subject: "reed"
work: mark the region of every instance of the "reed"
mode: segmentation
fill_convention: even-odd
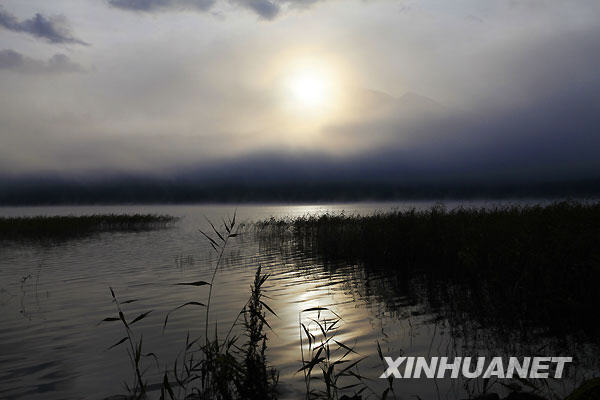
[[[366,390],[376,394],[367,384],[367,379],[360,374],[358,366],[365,357],[359,357],[354,348],[343,343],[337,336],[343,319],[328,307],[313,307],[299,311],[300,347],[302,366],[297,372],[303,372],[305,383],[307,400],[315,400],[362,399],[361,394]],[[320,376],[314,371],[321,371]],[[386,392],[382,398],[386,398]]]
[[[368,271],[385,273],[390,282],[419,282],[426,300],[434,311],[454,306],[453,315],[466,315],[481,326],[536,331],[543,329],[549,334],[571,334],[578,332],[593,338],[600,337],[600,327],[593,318],[600,303],[600,291],[596,290],[600,283],[600,203],[561,202],[548,205],[446,210],[442,205],[423,211],[396,211],[365,216],[337,215],[308,216],[291,220],[271,219],[257,224],[259,234],[264,236],[290,234],[300,250],[320,258],[333,267],[340,262],[362,265]]]
[[[127,346],[127,354],[133,373],[133,382],[131,385],[124,381],[124,385],[133,398],[137,399],[142,398],[146,395],[148,383],[144,380],[141,364],[142,357],[153,357],[158,362],[156,354],[152,353],[142,354],[143,344],[143,335],[137,336],[133,330],[133,325],[147,317],[153,310],[144,312],[132,319],[128,320],[125,315],[122,308],[122,304],[129,304],[138,301],[138,299],[132,299],[120,302],[114,290],[110,287],[110,292],[117,312],[117,316],[107,317],[100,322],[120,322],[123,327],[125,335],[106,350],[109,350],[123,344]]]
[[[256,271],[255,278],[250,290],[250,297],[235,319],[224,338],[219,338],[215,320],[214,338],[209,335],[210,305],[215,278],[220,268],[228,242],[239,235],[234,214],[233,218],[223,221],[221,232],[209,221],[213,233],[200,232],[216,252],[217,256],[210,282],[204,281],[185,282],[177,283],[178,286],[191,286],[200,289],[208,287],[207,300],[189,301],[166,313],[162,330],[166,329],[170,319],[175,312],[185,307],[196,307],[204,310],[205,328],[203,337],[191,338],[187,334],[184,347],[176,357],[172,365],[163,365],[162,382],[149,385],[144,378],[144,369],[141,365],[143,358],[153,357],[159,369],[159,357],[153,352],[143,353],[142,336],[137,336],[131,326],[153,312],[148,310],[129,322],[120,305],[138,300],[131,300],[120,303],[111,287],[111,295],[116,306],[117,316],[107,317],[102,322],[120,321],[124,328],[125,336],[114,344],[110,349],[127,344],[127,352],[133,375],[133,383],[124,385],[128,392],[128,398],[141,399],[148,398],[149,386],[158,387],[160,391],[160,399],[204,399],[227,400],[231,399],[264,400],[276,399],[277,371],[269,366],[266,356],[267,346],[267,338],[265,327],[270,328],[266,318],[266,312],[277,315],[264,301],[264,284],[270,276],[262,274],[260,266]],[[240,345],[240,336],[234,334],[234,327],[241,325],[246,341]],[[241,317],[243,322],[239,323]]]
[[[34,240],[62,240],[81,237],[103,232],[117,232],[140,231],[167,227],[178,219],[168,215],[144,214],[129,215],[125,214],[95,214],[80,216],[43,216],[21,217],[0,217],[0,240],[23,241]]]

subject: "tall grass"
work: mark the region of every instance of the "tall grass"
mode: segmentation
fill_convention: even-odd
[[[338,215],[309,216],[292,220],[268,220],[258,224],[259,232],[268,237],[274,230],[279,236],[285,232],[293,236],[300,250],[316,255],[332,265],[341,260],[365,266],[368,271],[383,271],[391,282],[419,282],[431,307],[441,309],[451,307],[455,316],[463,315],[483,326],[505,329],[514,328],[522,331],[544,329],[550,334],[569,334],[580,332],[594,338],[600,337],[600,328],[595,319],[600,298],[600,209],[600,203],[590,204],[562,202],[544,206],[515,206],[486,209],[446,209],[440,206],[424,211],[397,211],[366,216]]]
[[[129,304],[137,301],[137,299],[132,299],[120,302],[113,288],[109,288],[117,312],[117,316],[104,318],[101,322],[108,322],[117,321],[121,323],[125,332],[125,336],[120,339],[106,350],[109,350],[123,344],[127,346],[126,352],[133,372],[133,380],[132,384],[124,382],[125,387],[130,394],[132,398],[142,398],[146,395],[148,383],[144,380],[141,364],[142,357],[154,357],[157,361],[157,356],[153,353],[142,354],[143,342],[143,335],[137,336],[133,330],[133,325],[137,322],[147,317],[152,311],[152,310],[139,314],[138,316],[128,321],[122,309],[122,304]]]
[[[342,323],[342,319],[337,313],[326,307],[313,307],[299,311],[300,347],[302,366],[298,371],[303,373],[306,389],[306,400],[321,399],[325,400],[352,399],[361,399],[361,394],[367,389],[375,394],[366,383],[367,379],[360,374],[358,366],[365,357],[360,357],[353,347],[345,344],[337,337],[338,331]],[[382,398],[387,397],[387,392],[383,392]],[[315,374],[315,371],[320,371],[320,374]]]
[[[358,264],[366,275],[386,276],[383,281],[364,278],[369,284],[368,292],[386,302],[386,291],[399,290],[390,294],[390,309],[395,307],[395,299],[408,294],[414,296],[411,301],[426,305],[428,313],[449,322],[453,333],[465,339],[469,331],[485,329],[507,345],[512,340],[534,340],[539,350],[541,336],[581,338],[583,343],[598,342],[600,328],[595,317],[600,299],[600,203],[561,202],[544,206],[517,206],[471,209],[459,208],[450,211],[440,205],[427,210],[396,211],[365,216],[338,214],[285,219],[272,218],[257,224],[259,236],[268,244],[276,244],[284,238],[291,238],[295,249],[324,261],[329,269],[341,264]],[[328,355],[327,346],[336,344],[328,340],[330,322],[319,321],[317,332],[323,338],[319,343],[312,330],[302,327],[301,337],[308,341],[309,357],[303,359],[303,367],[307,374],[307,398],[337,398],[339,386],[331,377],[338,366]],[[549,392],[546,382],[526,382],[506,388],[514,392],[508,398],[544,399]],[[395,396],[393,383],[381,394],[369,392],[367,381],[358,379],[356,396],[388,397]],[[576,392],[585,389],[585,397],[568,396],[569,400],[576,398],[597,398],[597,387],[586,382]],[[469,393],[469,398],[501,398],[489,392],[485,381],[482,391]],[[315,370],[320,369],[320,389],[314,389]],[[382,359],[382,353],[378,345],[378,354]]]
[[[0,240],[60,240],[79,237],[101,232],[134,231],[163,228],[178,219],[169,215],[139,214],[130,215],[122,214],[95,214],[80,216],[43,216],[21,217],[0,217]]]
[[[164,365],[163,380],[157,385],[160,389],[160,399],[204,399],[227,400],[233,399],[264,400],[276,399],[277,371],[270,367],[266,359],[267,341],[265,327],[270,328],[266,318],[266,312],[276,314],[264,301],[264,284],[270,276],[262,274],[260,266],[256,271],[255,278],[250,290],[250,297],[235,319],[224,338],[219,338],[215,320],[214,338],[210,336],[209,329],[210,317],[210,305],[216,276],[219,270],[229,240],[238,236],[237,228],[234,214],[233,218],[223,222],[223,230],[219,231],[211,222],[212,233],[200,232],[217,253],[217,257],[210,282],[200,281],[176,283],[177,286],[208,287],[208,293],[205,301],[190,301],[180,305],[166,314],[163,325],[163,332],[167,327],[171,316],[177,311],[185,307],[197,307],[204,310],[205,326],[203,337],[191,338],[187,335],[184,348],[176,357],[172,365]],[[127,353],[133,373],[133,382],[125,385],[130,397],[138,399],[147,398],[149,385],[144,379],[144,369],[141,365],[143,358],[153,357],[159,369],[159,357],[154,353],[144,353],[142,345],[143,338],[134,333],[132,325],[144,318],[153,311],[146,311],[129,322],[120,306],[137,300],[120,303],[111,287],[111,294],[118,315],[105,318],[102,322],[120,321],[126,334],[110,348],[127,345]],[[242,333],[246,340],[240,344],[240,337],[232,333],[242,316]]]

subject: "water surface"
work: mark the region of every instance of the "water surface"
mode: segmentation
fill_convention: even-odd
[[[161,332],[165,314],[173,308],[188,301],[205,301],[207,288],[173,286],[177,283],[211,279],[215,255],[197,230],[208,228],[206,218],[218,222],[235,211],[232,205],[129,206],[36,207],[0,208],[0,215],[79,215],[97,213],[158,213],[182,217],[172,228],[151,231],[107,233],[51,244],[2,243],[0,249],[0,397],[10,399],[100,399],[124,392],[122,382],[131,378],[124,348],[106,349],[123,336],[119,324],[97,324],[100,320],[115,313],[108,288],[113,287],[120,299],[140,299],[125,307],[129,319],[149,309],[154,311],[136,326],[136,331],[143,333],[145,350],[157,353],[162,363],[171,361],[182,347],[188,330],[192,336],[203,333],[203,312],[197,309],[184,309],[173,315],[165,332]],[[374,379],[370,385],[376,393],[385,387],[385,382],[375,379],[385,370],[377,356],[376,341],[380,342],[385,355],[478,355],[490,350],[498,355],[552,345],[552,341],[525,343],[494,343],[499,339],[483,329],[457,333],[450,322],[428,309],[425,300],[421,301],[389,276],[342,263],[333,268],[299,251],[289,242],[264,243],[248,230],[230,243],[224,264],[215,281],[211,324],[218,320],[219,332],[226,331],[248,298],[250,285],[258,265],[271,275],[267,286],[270,305],[279,316],[268,318],[274,330],[269,333],[268,359],[280,372],[282,398],[296,399],[304,397],[303,375],[295,372],[301,366],[299,342],[299,310],[317,306],[329,307],[343,318],[338,339],[355,347],[361,356],[369,356],[361,365],[361,374]],[[237,220],[245,223],[271,217],[289,217],[340,212],[366,214],[398,208],[428,208],[437,202],[425,202],[300,205],[249,205],[237,207]],[[396,392],[407,399],[416,394],[423,398],[462,398],[466,393],[462,382],[407,380],[396,384]],[[563,381],[554,390],[566,394],[591,371],[581,368],[579,376]],[[479,201],[467,203],[447,202],[446,207],[499,204]],[[594,351],[579,343],[575,346],[583,358]],[[148,373],[148,380],[158,379],[152,371]]]

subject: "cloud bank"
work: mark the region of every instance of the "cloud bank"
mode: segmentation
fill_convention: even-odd
[[[117,8],[130,11],[153,12],[180,10],[191,10],[205,12],[209,11],[217,4],[217,0],[107,0],[110,5]],[[228,0],[228,2],[241,8],[249,10],[265,20],[272,20],[279,16],[285,9],[300,8],[307,7],[321,0]]]

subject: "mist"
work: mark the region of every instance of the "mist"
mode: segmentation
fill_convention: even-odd
[[[3,188],[21,193],[30,182],[100,185],[104,182],[170,182],[178,185],[269,186],[337,184],[342,185],[379,184],[389,187],[476,187],[583,182],[592,190],[600,174],[599,149],[600,77],[596,69],[600,62],[600,8],[595,2],[482,2],[465,1],[450,10],[437,2],[378,2],[316,2],[304,8],[289,2],[273,2],[277,11],[243,8],[233,3],[205,2],[199,7],[164,7],[135,11],[136,2],[83,3],[70,10],[60,1],[53,7],[34,2],[26,6],[12,0],[4,5],[3,15],[11,17],[0,37],[0,88],[9,95],[0,97],[0,181]],[[282,106],[287,100],[281,84],[298,58],[307,55],[333,66],[338,80],[338,100],[326,117],[290,113]],[[61,42],[19,28],[37,14],[61,26]]]

